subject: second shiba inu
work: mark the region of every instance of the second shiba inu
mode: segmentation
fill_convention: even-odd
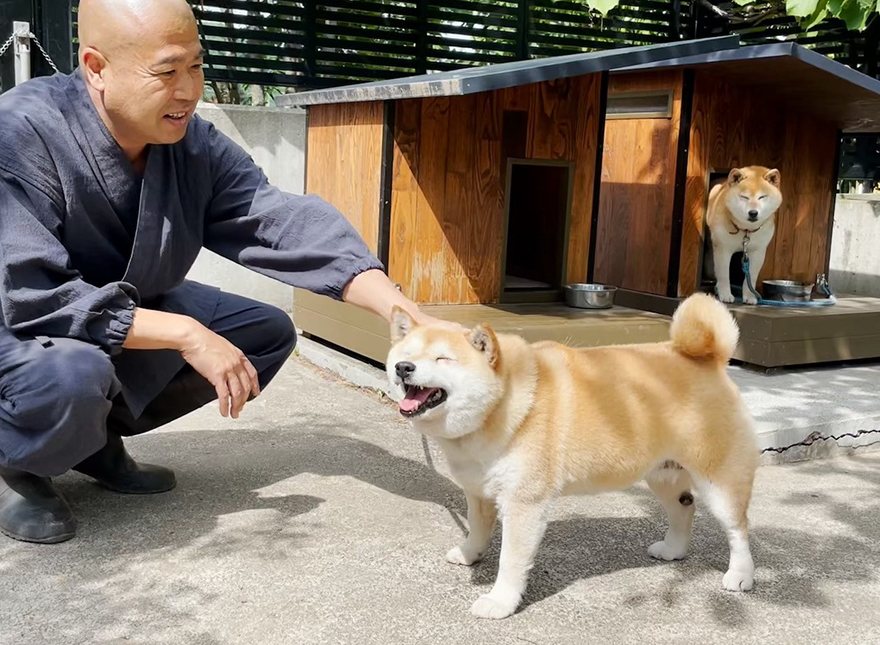
[[[682,303],[672,319],[671,340],[663,343],[578,349],[550,342],[530,344],[517,335],[495,334],[490,327],[480,326],[466,333],[433,326],[419,326],[403,311],[395,309],[391,330],[393,343],[387,362],[388,379],[403,391],[398,407],[416,431],[434,439],[444,452],[453,477],[467,495],[469,535],[445,556],[450,563],[472,565],[483,557],[498,518],[503,522],[499,572],[492,590],[474,602],[471,612],[483,618],[502,618],[513,614],[520,603],[534,559],[544,533],[551,502],[560,495],[595,493],[626,488],[644,478],[667,512],[669,525],[664,539],[647,547],[649,556],[664,560],[683,559],[689,549],[696,491],[727,532],[731,558],[721,586],[731,591],[747,591],[753,587],[754,566],[749,547],[747,513],[759,455],[749,414],[725,369],[738,341],[738,327],[725,306],[706,294],[695,294]]]
[[[748,233],[750,238],[748,248],[752,284],[757,290],[759,274],[763,266],[766,252],[775,232],[775,215],[783,201],[780,189],[781,178],[778,170],[758,166],[731,169],[727,181],[713,187],[710,192],[707,213],[707,224],[711,239],[711,246],[707,245],[706,261],[716,281],[716,291],[720,300],[727,303],[734,302],[730,281],[730,266],[732,255],[743,250],[744,235]],[[744,281],[742,293],[743,303],[756,304],[757,300]]]

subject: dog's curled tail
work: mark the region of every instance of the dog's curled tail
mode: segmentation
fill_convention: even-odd
[[[687,298],[675,311],[670,328],[671,339],[674,349],[688,356],[696,358],[711,358],[720,363],[725,364],[730,360],[736,348],[739,338],[739,329],[733,317],[725,306],[711,295],[698,293]]]

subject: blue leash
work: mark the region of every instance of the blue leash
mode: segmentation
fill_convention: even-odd
[[[748,288],[758,301],[757,305],[777,306],[800,307],[831,306],[836,304],[836,298],[832,292],[824,274],[817,275],[817,288],[829,296],[825,299],[817,300],[812,300],[804,302],[794,302],[764,299],[753,287],[750,271],[750,261],[748,255],[747,248],[750,238],[748,231],[744,233],[743,245],[742,268],[744,273]],[[736,299],[736,302],[743,303],[742,299]]]

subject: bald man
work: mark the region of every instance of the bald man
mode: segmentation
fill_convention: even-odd
[[[243,149],[193,113],[203,92],[202,52],[194,16],[185,0],[82,0],[79,10],[79,67],[71,74],[34,79],[0,96],[0,402],[0,532],[29,542],[57,543],[74,537],[77,520],[50,478],[74,469],[117,492],[143,494],[167,491],[176,485],[171,470],[135,462],[124,449],[122,437],[149,431],[217,399],[221,415],[237,418],[245,403],[264,389],[294,349],[296,335],[289,316],[278,309],[184,279],[202,247],[285,283],[354,304],[389,319],[395,303],[425,322],[431,320],[395,288],[342,213],[317,197],[286,194],[273,187]]]

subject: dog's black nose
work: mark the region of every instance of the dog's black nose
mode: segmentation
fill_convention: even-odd
[[[415,371],[416,367],[412,362],[402,361],[403,362],[398,362],[395,366],[396,373],[401,380],[405,380]]]
[[[758,211],[756,210],[751,210],[748,212],[748,216],[751,221],[756,221],[758,217]]]

